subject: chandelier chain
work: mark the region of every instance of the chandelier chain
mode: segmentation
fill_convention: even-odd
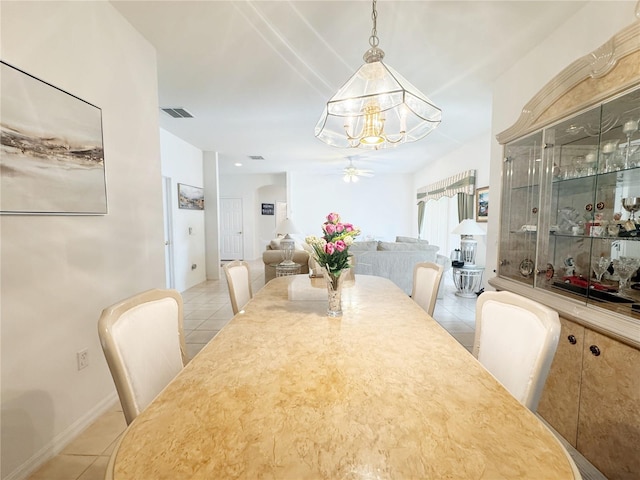
[[[379,45],[379,40],[377,36],[377,10],[376,8],[377,0],[373,0],[372,5],[372,13],[371,17],[373,22],[373,26],[371,35],[369,41],[370,46],[375,48]]]

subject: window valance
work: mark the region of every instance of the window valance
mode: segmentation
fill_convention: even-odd
[[[430,200],[437,200],[445,196],[452,197],[459,193],[464,193],[470,195],[474,195],[475,185],[475,170],[469,170],[420,188],[417,191],[417,202],[426,202]]]

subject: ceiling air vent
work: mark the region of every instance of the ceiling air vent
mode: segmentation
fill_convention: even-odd
[[[174,118],[193,118],[193,115],[183,108],[177,107],[175,108],[162,108],[162,112],[163,111],[169,115]]]
[[[249,155],[249,158],[253,160],[264,160],[264,157],[260,155]]]

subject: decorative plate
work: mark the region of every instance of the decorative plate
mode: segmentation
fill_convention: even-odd
[[[521,275],[525,277],[529,277],[533,272],[534,268],[534,262],[530,259],[526,258],[520,263],[519,267],[519,271]]]
[[[546,272],[545,276],[547,280],[551,280],[553,278],[555,271],[553,265],[550,263],[547,264]]]

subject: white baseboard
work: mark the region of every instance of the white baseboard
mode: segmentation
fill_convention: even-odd
[[[1,480],[23,480],[60,452],[81,433],[104,413],[114,406],[118,401],[117,393],[114,392],[99,403],[66,429],[55,437],[26,461]]]

